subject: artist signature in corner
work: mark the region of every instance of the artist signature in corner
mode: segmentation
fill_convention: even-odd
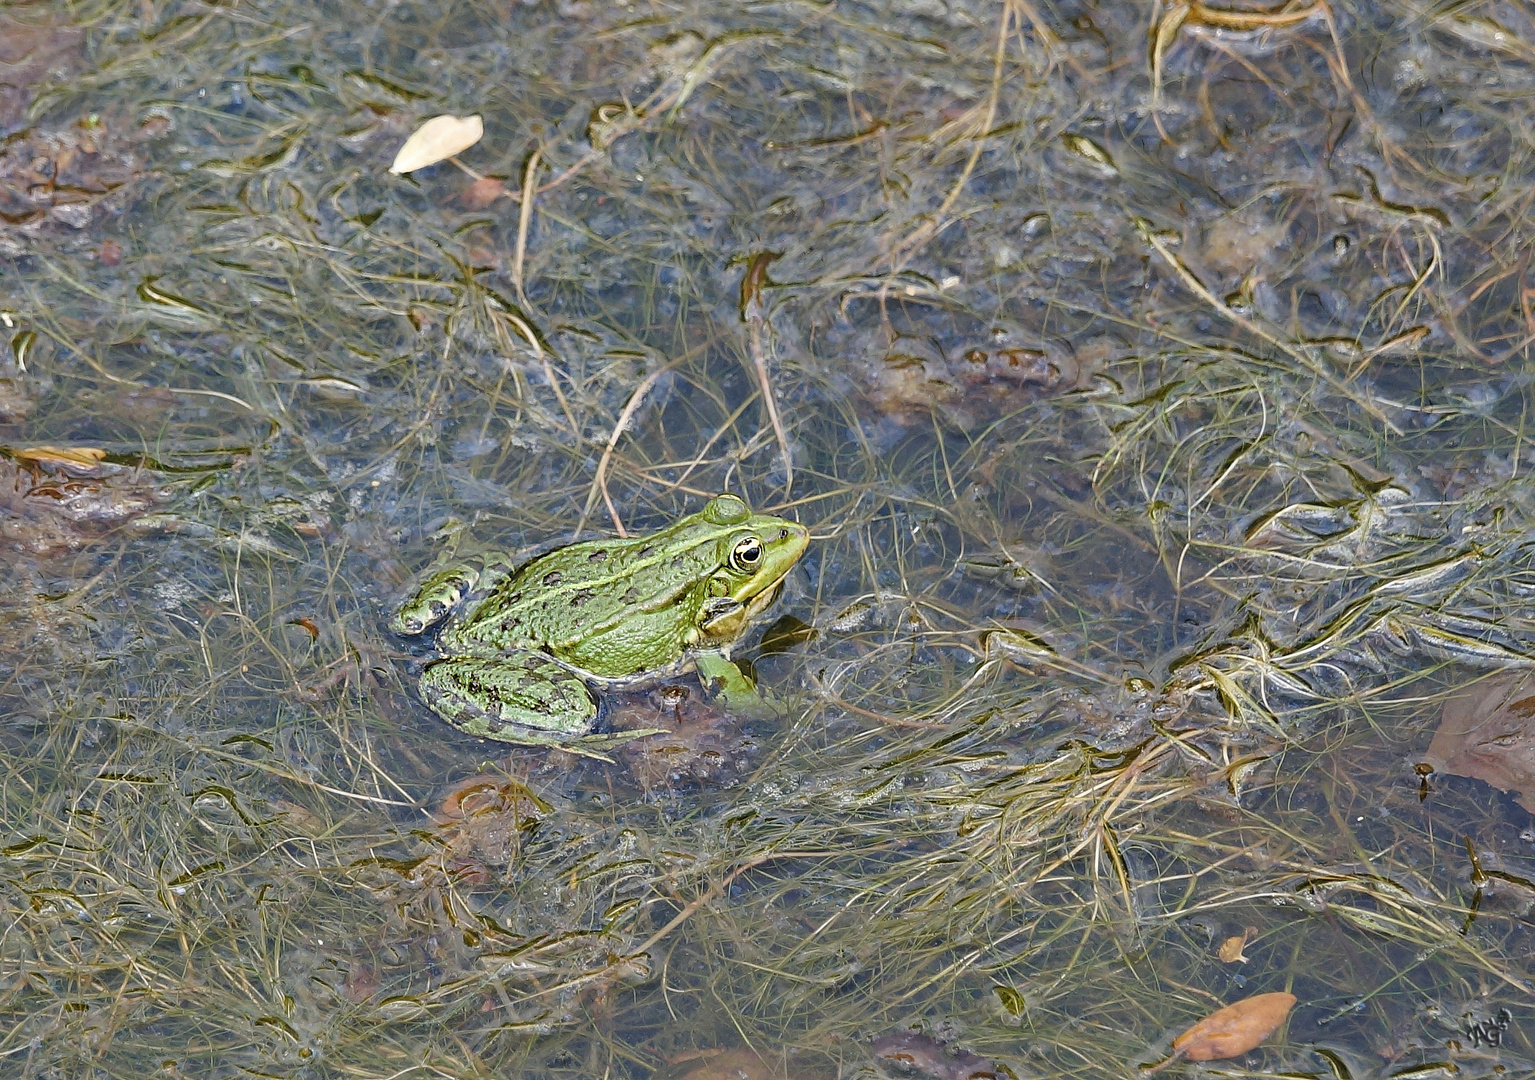
[[[1473,1047],[1484,1045],[1491,1047],[1500,1047],[1504,1035],[1512,1024],[1512,1013],[1506,1008],[1502,1008],[1491,1019],[1479,1020],[1468,1013],[1463,1019],[1464,1030]]]

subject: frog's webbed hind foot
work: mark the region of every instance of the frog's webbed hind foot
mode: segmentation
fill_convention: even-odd
[[[421,699],[452,726],[473,736],[526,745],[562,746],[585,737],[597,715],[599,703],[583,681],[547,655],[530,649],[492,658],[452,657],[427,665],[420,680]]]

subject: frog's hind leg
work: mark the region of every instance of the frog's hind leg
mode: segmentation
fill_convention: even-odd
[[[598,714],[598,702],[584,681],[544,653],[533,650],[518,650],[498,657],[449,657],[426,666],[419,684],[423,701],[455,728],[475,736],[524,745],[561,745],[586,736]]]

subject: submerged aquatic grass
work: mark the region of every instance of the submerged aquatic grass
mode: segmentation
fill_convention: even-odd
[[[1528,473],[1530,17],[1510,4],[1439,10],[1319,4],[1240,18],[1211,8],[993,5],[289,5],[18,4],[0,14],[10,81],[0,97],[0,307],[9,354],[0,384],[5,504],[0,679],[0,1072],[24,1076],[707,1076],[711,1052],[747,1046],[787,1076],[874,1075],[881,1037],[919,1026],[950,1065],[959,1046],[1018,1076],[1120,1076],[1165,1058],[1172,1037],[1222,1003],[1266,991],[1299,998],[1286,1030],[1232,1069],[1364,1077],[1438,1066],[1469,1076],[1529,1068],[1529,816],[1476,781],[1418,771],[1443,706],[1487,673],[1530,665]],[[789,708],[782,722],[733,722],[694,698],[638,697],[613,707],[625,721],[678,726],[665,767],[610,766],[472,741],[435,720],[413,693],[420,660],[385,624],[410,582],[441,559],[663,525],[725,489],[810,524],[814,540],[752,665]],[[471,177],[445,165],[391,178],[387,165],[418,122],[445,112],[485,118]]]

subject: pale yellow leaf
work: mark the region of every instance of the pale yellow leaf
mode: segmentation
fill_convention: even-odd
[[[60,465],[80,467],[92,467],[100,463],[107,455],[107,450],[94,447],[57,447],[44,445],[10,450],[12,455],[16,459],[47,465]]]
[[[476,144],[483,137],[483,124],[480,116],[459,117],[450,115],[440,115],[426,121],[409,137],[399,151],[388,172],[395,174],[405,174],[445,160]]]

